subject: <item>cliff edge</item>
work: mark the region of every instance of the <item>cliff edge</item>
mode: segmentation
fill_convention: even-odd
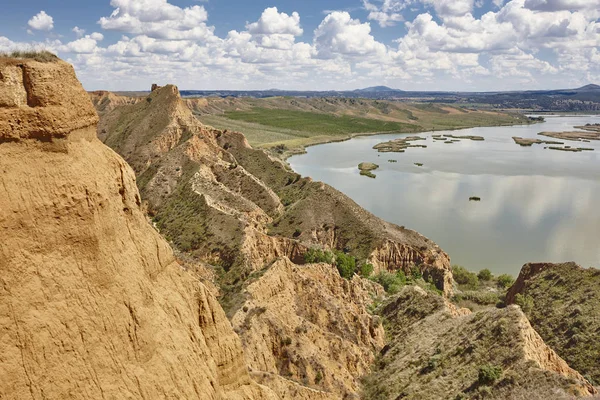
[[[61,61],[45,63],[21,59],[0,59],[0,290],[0,398],[12,399],[43,398],[80,399],[117,398],[277,399],[270,390],[255,383],[248,374],[240,341],[214,297],[176,262],[169,246],[148,223],[143,213],[133,171],[121,158],[96,138],[97,116],[88,96],[79,83],[71,66]]]

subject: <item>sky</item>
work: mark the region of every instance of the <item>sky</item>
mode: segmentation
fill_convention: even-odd
[[[380,85],[406,90],[482,91],[573,88],[600,81],[600,0],[234,0],[27,0],[3,0],[0,22],[0,52],[21,49],[48,49],[74,65],[79,78],[87,90],[148,90],[152,83],[177,85],[180,89],[225,90],[285,89],[290,90],[348,90]]]

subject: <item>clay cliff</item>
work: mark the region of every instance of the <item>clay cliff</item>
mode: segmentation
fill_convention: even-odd
[[[583,268],[574,263],[553,264],[545,263],[533,263],[524,265],[518,278],[508,292],[506,299],[507,303],[522,305],[533,326],[543,339],[563,358],[572,366],[593,382],[600,385],[600,320],[597,315],[600,308],[600,270],[593,268]]]
[[[176,87],[168,85],[152,91],[148,97],[136,104],[111,106],[104,101],[98,133],[100,139],[119,153],[131,164],[136,172],[142,196],[161,231],[181,250],[194,253],[198,258],[219,264],[228,272],[230,284],[243,281],[248,275],[283,255],[295,262],[301,262],[307,249],[313,247],[343,250],[363,262],[373,263],[375,270],[419,269],[427,279],[432,279],[439,288],[447,292],[451,290],[450,258],[434,243],[417,233],[380,220],[360,207],[350,199],[330,186],[301,177],[288,169],[281,161],[270,158],[265,152],[251,148],[241,133],[222,131],[202,125],[193,115],[186,101],[182,100]]]
[[[370,376],[366,378],[363,395],[363,399],[439,399],[570,399],[576,396],[588,397],[597,392],[590,383],[548,347],[533,328],[519,307],[511,306],[502,309],[490,308],[473,313],[466,309],[458,309],[440,296],[417,287],[405,287],[401,293],[381,306],[378,311],[387,321],[386,333],[392,338],[382,351]]]
[[[186,398],[195,399],[276,399],[275,393],[251,380],[247,369],[241,344],[216,300],[198,280],[177,263],[169,246],[146,220],[132,170],[121,158],[96,138],[97,115],[87,95],[79,83],[71,66],[63,62],[40,63],[32,60],[0,59],[0,323],[0,399]]]
[[[279,161],[250,147],[242,134],[216,130],[198,123],[174,86],[155,87],[150,95],[137,100],[102,92],[85,94],[71,66],[61,61],[44,63],[21,59],[0,59],[0,340],[0,399],[93,399],[100,398],[278,400],[473,398],[565,399],[597,393],[588,380],[569,366],[559,354],[589,374],[594,374],[595,287],[598,272],[571,265],[527,265],[506,298],[530,313],[537,334],[520,307],[487,308],[475,313],[453,306],[447,298],[452,282],[448,257],[438,246],[417,233],[379,220],[331,187],[294,174]],[[344,279],[332,263],[305,264],[305,252],[314,247],[341,251],[380,270],[419,271],[445,294],[417,278],[424,288],[409,286],[387,300],[381,286],[357,275]],[[571,339],[545,329],[566,315]],[[133,169],[95,135],[127,157]],[[557,296],[572,301],[557,309]],[[175,254],[161,233],[177,246]]]
[[[345,280],[328,264],[316,264],[297,266],[285,258],[276,262],[258,279],[248,284],[242,295],[242,303],[232,318],[232,325],[243,341],[247,362],[259,382],[269,385],[267,378],[277,375],[335,395],[330,398],[349,398],[358,394],[360,389],[360,378],[368,373],[377,353],[384,345],[385,335],[380,319],[367,311],[375,296],[383,294],[379,286],[357,276],[351,280]]]
[[[380,321],[366,312],[371,300],[365,284],[374,295],[381,294],[381,289],[358,278],[349,283],[330,265],[298,267],[298,263],[304,264],[304,254],[312,243],[268,232],[272,223],[286,211],[281,199],[271,187],[279,188],[293,183],[300,178],[261,152],[251,149],[242,135],[219,131],[199,124],[181,99],[176,87],[169,85],[153,91],[146,100],[132,106],[118,106],[103,116],[98,130],[100,138],[126,156],[138,174],[138,183],[147,206],[161,232],[178,246],[181,256],[213,265],[219,276],[215,280],[222,296],[221,302],[225,307],[248,352],[246,359],[255,378],[272,388],[283,398],[337,399],[356,394],[360,377],[368,372],[376,351],[383,345],[383,333]],[[238,158],[227,150],[240,144],[247,153]],[[324,304],[330,304],[330,313],[320,310]],[[265,181],[253,173],[262,169]],[[310,314],[320,312],[319,318]]]

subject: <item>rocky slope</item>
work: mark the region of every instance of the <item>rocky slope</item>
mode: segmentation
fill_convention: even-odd
[[[552,348],[573,367],[596,384],[600,386],[600,319],[598,315],[600,308],[600,270],[592,268],[585,269],[574,263],[554,264],[538,263],[536,264],[526,264],[522,269],[518,278],[507,294],[507,304],[526,304],[526,311],[532,325]]]
[[[262,151],[252,149],[242,134],[212,129],[199,123],[181,98],[176,87],[170,85],[155,89],[147,98],[135,104],[111,106],[104,101],[98,133],[100,139],[123,155],[136,171],[142,197],[161,232],[172,241],[185,256],[214,266],[223,304],[248,353],[247,360],[256,379],[270,387],[284,398],[311,398],[316,395],[336,399],[357,396],[361,376],[368,373],[375,354],[383,344],[383,333],[380,321],[367,313],[373,296],[382,295],[379,287],[357,277],[351,281],[344,280],[332,265],[304,265],[304,254],[311,247],[345,250],[360,261],[373,263],[375,269],[419,269],[442,289],[449,290],[451,279],[448,257],[440,248],[417,233],[381,221],[329,186],[300,177]]]
[[[271,159],[265,152],[251,148],[242,134],[209,128],[198,122],[173,85],[155,89],[144,101],[131,105],[110,107],[105,102],[98,131],[100,139],[124,156],[136,171],[143,199],[148,200],[150,212],[155,215],[158,226],[181,250],[194,252],[200,258],[220,262],[231,278],[230,282],[242,281],[250,274],[282,255],[301,263],[303,252],[310,247],[319,246],[347,251],[359,260],[372,263],[376,269],[404,269],[419,268],[427,278],[433,279],[441,290],[450,290],[451,275],[448,256],[436,245],[417,233],[385,222],[362,209],[347,197],[327,185],[302,178],[287,169],[280,161]]]
[[[277,399],[272,391],[254,382],[247,371],[241,344],[216,300],[201,283],[177,263],[169,246],[146,221],[132,170],[121,158],[96,138],[97,114],[69,64],[62,62],[41,63],[31,60],[0,59],[0,235],[0,363],[0,399],[186,398],[191,399]]]
[[[503,309],[492,308],[473,313],[465,309],[457,309],[441,297],[416,287],[406,287],[399,295],[381,308],[380,313],[387,321],[387,333],[392,338],[382,351],[372,374],[365,380],[364,399],[568,399],[574,396],[589,396],[596,391],[580,374],[572,369],[551,349],[543,341],[533,328],[519,307],[513,306]]]
[[[379,318],[368,313],[367,309],[373,300],[372,295],[383,295],[379,286],[358,277],[350,281],[340,277],[337,271],[326,264],[317,264],[298,266],[284,259],[276,262],[258,279],[249,284],[243,294],[245,300],[232,319],[232,324],[242,339],[248,364],[253,371],[283,376],[288,379],[338,395],[331,398],[347,398],[359,392],[360,378],[369,372],[375,354],[384,346],[384,332]]]

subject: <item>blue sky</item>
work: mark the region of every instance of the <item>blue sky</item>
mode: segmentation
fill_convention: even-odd
[[[298,1],[252,0],[160,0],[28,1],[4,0],[0,21],[0,51],[21,48],[48,48],[73,64],[86,89],[131,90],[146,89],[152,82],[177,84],[181,89],[352,89],[374,85],[385,85],[408,90],[507,90],[573,87],[600,81],[600,0],[310,0]]]

